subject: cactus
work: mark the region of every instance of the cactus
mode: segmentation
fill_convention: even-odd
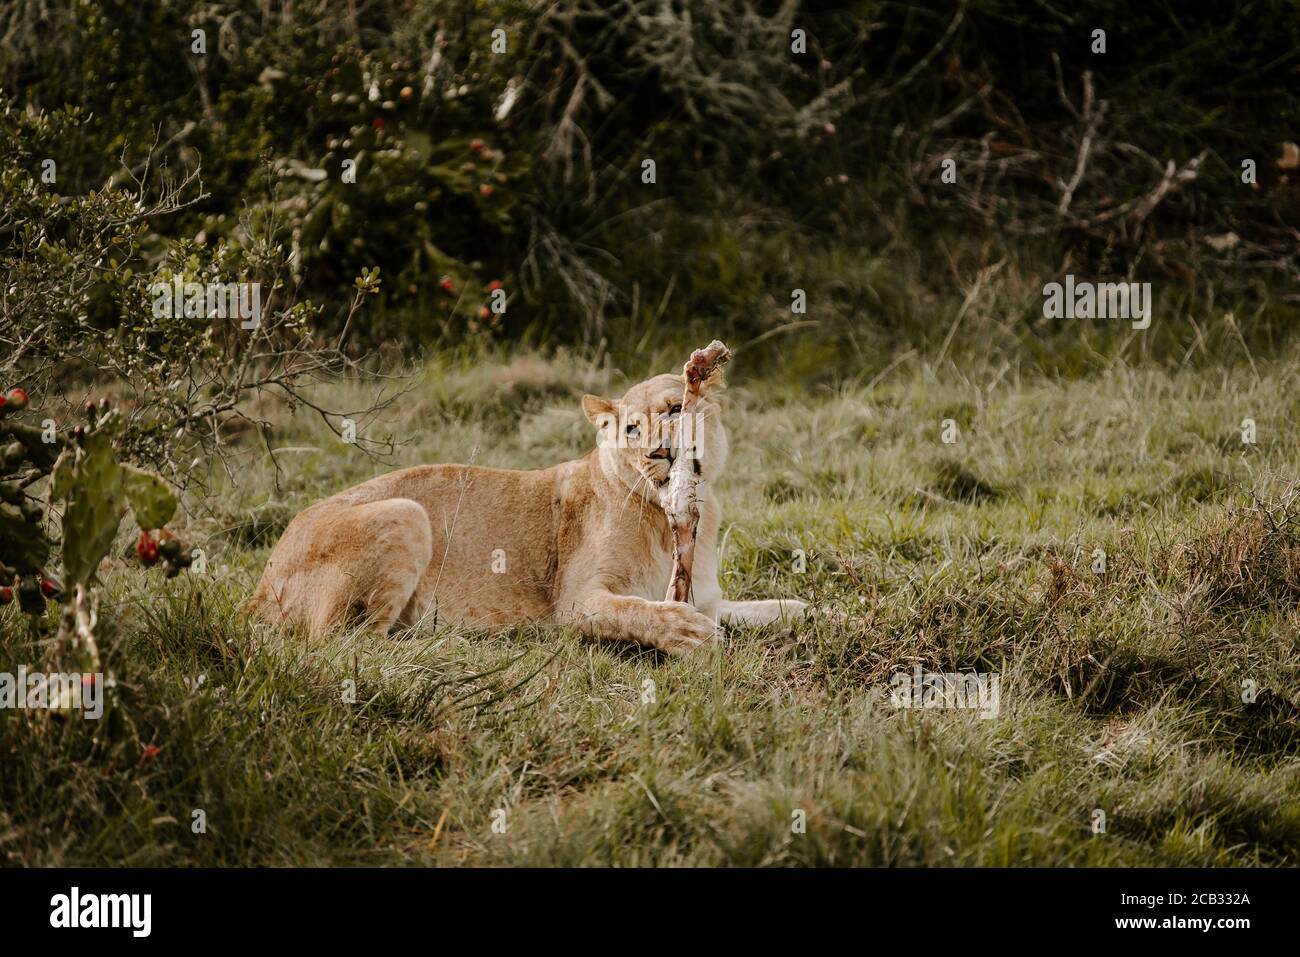
[[[0,582],[9,583],[15,575],[38,575],[48,560],[51,548],[49,541],[40,525],[29,520],[20,507],[6,501],[0,504]]]
[[[110,548],[127,507],[122,470],[116,461],[109,436],[103,431],[96,431],[85,438],[74,455],[73,471],[67,481],[67,503],[62,520],[64,568],[69,585],[86,584]]]
[[[159,476],[118,461],[114,445],[121,428],[121,417],[105,403],[88,405],[89,426],[78,426],[69,437],[56,436],[53,442],[45,441],[40,430],[15,420],[15,415],[28,407],[28,396],[19,388],[0,395],[0,537],[0,605],[16,600],[22,612],[41,616],[50,600],[64,604],[59,634],[86,664],[99,664],[91,628],[95,617],[87,595],[100,563],[110,550],[124,517],[130,511],[142,530],[141,538],[151,544],[141,554],[164,560],[169,578],[190,563],[190,551],[164,528],[176,511],[176,497]],[[61,543],[57,549],[49,534],[49,519],[57,502],[62,504]],[[63,585],[45,572],[57,550],[63,563]],[[44,503],[27,489],[48,478],[48,498]],[[153,541],[154,529],[161,529],[161,541]]]

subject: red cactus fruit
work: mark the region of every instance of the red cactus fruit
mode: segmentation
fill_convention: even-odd
[[[147,566],[154,566],[159,560],[158,543],[148,530],[142,530],[136,544],[136,551],[143,564]]]

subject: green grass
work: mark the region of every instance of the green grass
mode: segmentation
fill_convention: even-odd
[[[392,639],[344,633],[314,644],[249,623],[241,610],[275,537],[298,507],[383,469],[300,414],[273,435],[281,471],[249,437],[233,449],[237,487],[214,471],[207,493],[191,492],[181,533],[207,550],[209,575],[168,581],[116,560],[101,596],[101,642],[118,687],[98,723],[0,711],[0,860],[13,864],[946,865],[1300,865],[1300,501],[1294,489],[1300,457],[1300,362],[1282,359],[1211,370],[1110,366],[1074,382],[1024,376],[992,362],[939,373],[906,360],[873,382],[809,389],[748,377],[740,356],[728,398],[733,460],[719,490],[724,506],[723,587],[729,597],[799,596],[826,612],[812,625],[730,630],[719,647],[679,661],[536,627],[495,634],[429,630]],[[576,400],[583,390],[619,391],[628,380],[568,355],[422,369],[408,394],[367,431],[411,438],[392,464],[453,460],[531,468],[581,454],[592,441]],[[1001,712],[990,720],[968,711],[897,711],[888,701],[889,676],[918,662],[930,670],[1000,672]],[[41,660],[12,607],[1,612],[3,666]],[[1258,444],[1243,446],[1238,427],[1246,416],[1258,422]],[[956,420],[959,441],[941,442],[942,420]],[[1092,572],[1094,549],[1106,551],[1106,573]],[[1092,833],[1093,810],[1105,811],[1106,833]],[[192,832],[194,810],[206,812],[207,833]],[[1244,679],[1259,688],[1253,704],[1241,701]],[[668,357],[631,374],[671,367]]]

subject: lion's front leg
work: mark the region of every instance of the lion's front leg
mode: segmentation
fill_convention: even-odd
[[[718,601],[716,613],[719,620],[723,623],[745,625],[763,625],[775,622],[788,623],[801,620],[805,617],[809,606],[804,602],[794,599],[768,599],[764,600],[738,601]]]
[[[596,590],[582,597],[572,611],[572,622],[586,635],[605,639],[631,641],[675,655],[683,655],[714,639],[717,634],[716,622],[689,604],[669,601],[657,602],[634,596],[618,595],[606,590]]]
[[[718,578],[717,529],[720,519],[720,508],[711,500],[708,524],[702,521],[700,536],[697,546],[693,598],[699,610],[720,623],[743,625],[763,625],[778,621],[789,622],[803,619],[809,607],[806,603],[795,599],[777,599],[742,601],[723,600]]]

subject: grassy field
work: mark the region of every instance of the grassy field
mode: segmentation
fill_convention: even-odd
[[[117,685],[101,722],[0,713],[0,861],[11,864],[810,865],[1300,865],[1300,497],[1300,362],[1264,361],[1211,370],[1110,367],[1072,382],[1021,376],[1004,364],[936,372],[908,359],[835,388],[804,388],[748,375],[742,353],[734,366],[727,418],[734,454],[719,493],[724,505],[723,586],[728,597],[798,596],[819,606],[819,620],[792,628],[731,629],[716,649],[673,660],[537,626],[498,634],[427,630],[391,639],[347,633],[313,645],[252,625],[241,612],[271,545],[295,510],[390,466],[446,460],[527,469],[583,454],[593,441],[577,402],[582,390],[619,392],[631,378],[674,367],[668,355],[620,374],[576,358],[520,356],[413,372],[409,392],[365,432],[411,438],[388,465],[372,462],[307,416],[272,408],[279,472],[252,436],[233,439],[231,479],[216,472],[207,493],[192,492],[180,531],[208,552],[208,574],[166,582],[119,559],[105,577],[102,642]],[[890,676],[920,663],[926,670],[999,673],[1001,712],[895,709],[888,698]],[[40,660],[13,608],[0,612],[5,664]],[[1242,443],[1245,418],[1257,423],[1256,443]],[[944,419],[956,424],[956,442],[943,442]]]

